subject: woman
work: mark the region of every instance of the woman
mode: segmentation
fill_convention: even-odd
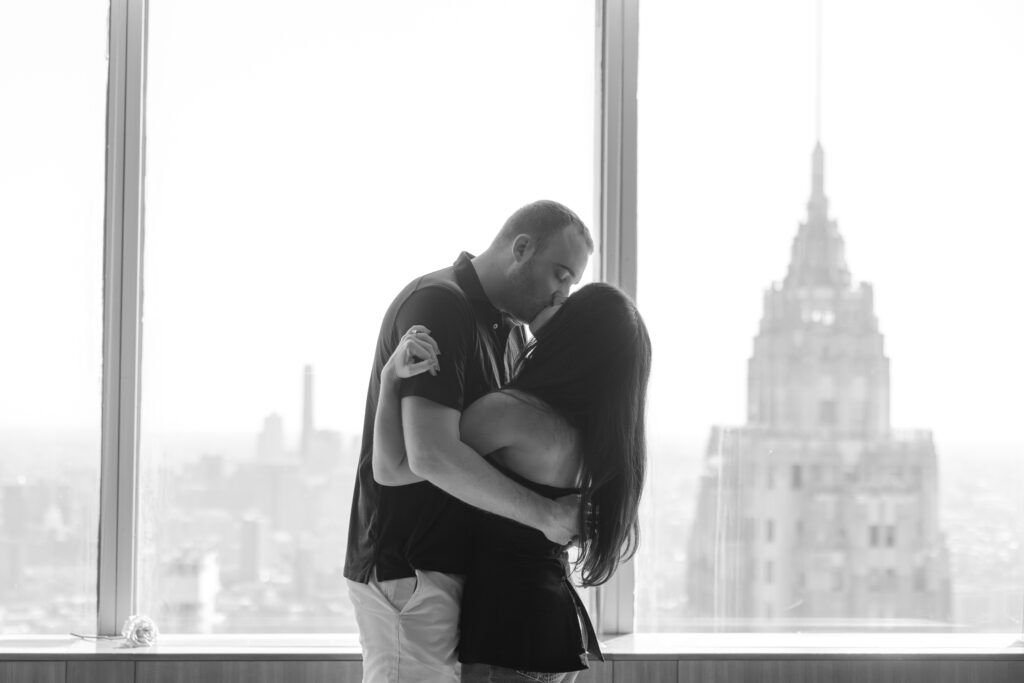
[[[645,471],[644,411],[651,353],[649,336],[635,304],[619,290],[602,282],[583,286],[562,304],[544,309],[530,325],[535,336],[517,362],[513,380],[505,388],[482,397],[464,410],[460,425],[462,439],[510,477],[538,493],[554,499],[577,491],[581,498],[581,538],[577,563],[585,586],[600,585],[611,577],[620,561],[635,553],[639,535],[637,512]],[[547,540],[541,532],[482,511],[474,515],[471,558],[463,592],[459,650],[463,681],[572,681],[578,671],[587,667],[587,651],[600,655],[589,619],[568,579],[566,549]],[[399,379],[436,370],[437,346],[426,329],[415,325],[404,337],[383,370],[375,433],[374,471],[389,472],[386,484],[395,485],[420,481],[407,467],[400,428]]]

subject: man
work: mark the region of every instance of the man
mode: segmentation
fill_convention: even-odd
[[[391,303],[382,323],[367,398],[362,445],[353,499],[345,571],[359,629],[363,654],[364,682],[457,681],[458,618],[465,561],[464,534],[466,503],[541,530],[553,542],[568,544],[576,533],[578,513],[576,496],[550,501],[507,478],[460,440],[459,425],[462,409],[509,380],[514,359],[526,344],[522,325],[550,305],[565,299],[584,271],[594,244],[587,228],[571,210],[553,201],[538,201],[518,209],[506,222],[488,249],[475,258],[464,252],[453,266],[418,278],[405,287]],[[442,353],[433,357],[440,371],[402,380],[402,424],[410,469],[427,481],[398,487],[383,487],[374,482],[372,468],[373,433],[382,369],[404,333],[415,324],[428,328]]]

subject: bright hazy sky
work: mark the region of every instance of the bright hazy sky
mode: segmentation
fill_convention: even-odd
[[[143,421],[147,432],[227,432],[256,435],[265,414],[279,412],[292,435],[300,422],[302,365],[316,366],[317,426],[358,433],[373,347],[381,314],[396,291],[411,277],[449,264],[461,250],[481,251],[512,209],[539,197],[559,198],[593,226],[594,8],[588,0],[513,2],[293,2],[212,2],[151,0],[149,48],[146,271]],[[943,441],[1016,442],[1024,331],[1018,309],[1024,178],[1024,6],[1015,0],[826,2],[824,8],[823,134],[827,190],[855,279],[872,282],[892,370],[894,426],[934,428],[941,452]],[[640,303],[655,340],[650,425],[652,439],[703,437],[713,423],[739,424],[744,420],[745,373],[765,286],[782,277],[810,189],[810,155],[814,142],[814,2],[643,0],[640,12]],[[76,0],[57,10],[32,3],[0,4],[0,315],[0,430],[99,426],[106,5]]]

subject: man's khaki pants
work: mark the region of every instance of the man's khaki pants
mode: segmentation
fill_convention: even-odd
[[[416,570],[416,577],[379,582],[372,576],[368,585],[348,580],[349,592],[359,630],[363,657],[363,683],[458,683],[460,674],[457,658],[459,611],[464,577],[436,572]]]

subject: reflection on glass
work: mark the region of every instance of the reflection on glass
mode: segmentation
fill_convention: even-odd
[[[96,622],[96,600],[101,396],[103,223],[106,90],[106,1],[46,3],[4,3],[0,8],[0,89],[4,103],[0,115],[0,392],[0,634],[66,634],[69,630],[94,631]]]

